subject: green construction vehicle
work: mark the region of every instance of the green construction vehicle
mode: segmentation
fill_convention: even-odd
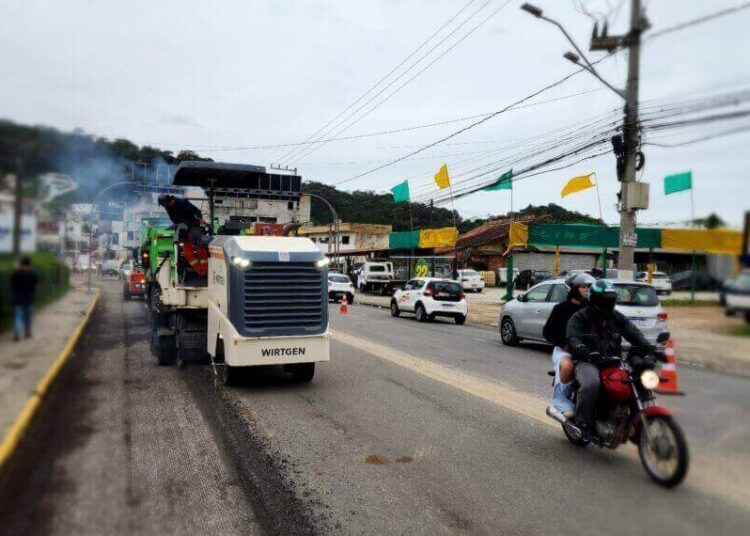
[[[142,219],[141,226],[141,245],[139,253],[139,264],[145,273],[147,281],[150,281],[163,259],[173,253],[174,231],[175,230],[168,228],[172,226],[171,222],[168,218],[160,217],[147,217]]]

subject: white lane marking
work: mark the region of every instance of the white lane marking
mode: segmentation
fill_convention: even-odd
[[[560,425],[544,414],[549,402],[537,396],[516,390],[507,384],[486,380],[462,371],[402,352],[396,349],[338,331],[332,331],[333,338],[342,343],[402,367],[469,394],[498,405],[528,418],[560,433]],[[717,496],[734,504],[742,510],[747,510],[750,503],[750,486],[747,481],[748,468],[735,468],[731,467],[735,461],[714,456],[709,457],[703,456],[691,456],[693,463],[689,471],[688,480],[682,485]],[[621,452],[633,460],[639,460],[637,450],[629,443],[626,448],[620,448]]]
[[[443,383],[521,414],[537,422],[557,429],[560,425],[545,415],[546,402],[540,398],[514,389],[510,386],[485,380],[462,371],[402,352],[395,349],[338,331],[333,331],[333,338],[343,343]]]

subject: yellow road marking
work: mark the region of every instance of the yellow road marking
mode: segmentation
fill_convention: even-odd
[[[503,383],[487,380],[451,367],[405,353],[393,348],[339,331],[332,331],[333,338],[340,342],[469,394],[503,407],[530,419],[537,423],[551,427],[561,433],[560,424],[546,416],[545,410],[549,403],[545,400],[537,396],[519,391]],[[740,471],[729,468],[730,463],[717,457],[691,456],[692,461],[684,487],[694,487],[697,491],[706,493],[723,498],[743,510],[747,510],[750,503],[750,487],[747,481],[748,468],[739,467]],[[632,444],[626,446],[630,448],[620,450],[628,457],[640,463],[637,451]]]
[[[44,396],[52,384],[65,363],[72,353],[84,329],[90,318],[92,312],[98,301],[100,295],[98,293],[85,312],[83,317],[70,337],[61,353],[44,376],[39,382],[4,438],[0,444],[0,471],[8,460],[18,445],[35,414]]]
[[[501,406],[520,414],[546,426],[558,428],[559,424],[546,416],[545,411],[548,404],[538,397],[514,389],[510,386],[481,378],[444,365],[438,364],[429,360],[411,355],[383,345],[338,331],[333,331],[333,337],[338,341],[413,371],[477,397]]]

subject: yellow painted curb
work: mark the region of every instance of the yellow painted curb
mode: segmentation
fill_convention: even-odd
[[[0,444],[0,472],[18,445],[36,412],[44,396],[56,378],[63,366],[70,356],[82,334],[101,295],[97,294],[85,312],[84,316],[70,337],[61,353],[38,384],[10,429]]]

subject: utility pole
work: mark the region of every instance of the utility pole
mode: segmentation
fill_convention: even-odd
[[[641,0],[631,0],[630,30],[627,38],[628,54],[628,73],[626,91],[626,98],[623,134],[624,140],[624,172],[621,183],[620,204],[620,229],[618,267],[622,272],[619,276],[625,279],[632,279],[634,266],[634,251],[637,243],[636,228],[636,210],[631,208],[632,202],[632,195],[628,185],[636,183],[636,161],[639,149],[639,78],[641,34]]]
[[[620,272],[618,277],[624,279],[632,279],[634,272],[634,250],[637,245],[636,224],[636,211],[648,208],[649,184],[636,182],[636,172],[643,167],[644,157],[640,150],[639,121],[639,73],[641,34],[649,28],[649,24],[641,9],[641,0],[631,0],[630,32],[621,36],[609,36],[607,21],[603,23],[601,34],[596,23],[590,43],[590,51],[603,50],[612,53],[621,48],[628,48],[628,72],[626,89],[623,91],[613,86],[601,76],[560,23],[545,16],[540,8],[526,3],[521,6],[522,10],[559,28],[578,53],[566,52],[564,57],[588,72],[625,101],[624,112],[623,135],[612,137],[613,149],[617,158],[617,177],[621,184],[619,199],[620,225],[618,268]]]

